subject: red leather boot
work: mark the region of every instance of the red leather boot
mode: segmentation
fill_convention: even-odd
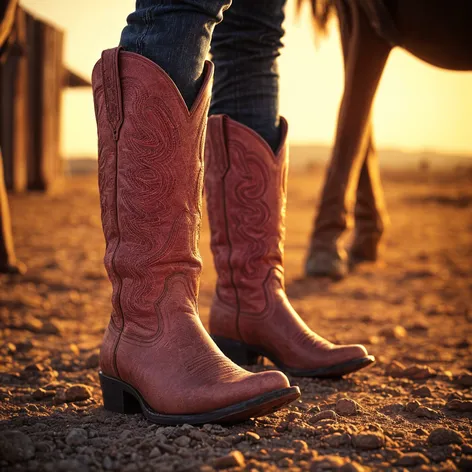
[[[285,232],[286,183],[288,164],[288,156],[286,144],[287,122],[281,118],[281,147],[275,155],[266,142],[256,132],[222,114],[209,117],[205,161],[205,185],[212,239],[211,244],[218,276],[216,291],[210,315],[210,334],[226,355],[239,364],[254,364],[265,356],[281,369],[295,376],[322,377],[335,377],[356,371],[375,362],[362,345],[337,346],[311,331],[291,306],[284,291],[283,251]]]
[[[204,84],[190,112],[175,85],[162,69],[140,55],[113,49],[104,51],[93,72],[93,88],[99,139],[99,182],[103,229],[106,241],[105,264],[113,287],[111,320],[105,334],[100,357],[100,377],[105,409],[124,413],[142,412],[150,421],[162,424],[199,424],[209,422],[235,422],[276,410],[299,397],[298,387],[290,387],[287,377],[276,371],[253,374],[241,369],[225,357],[209,337],[198,316],[197,302],[201,262],[198,250],[203,172],[202,157],[213,66],[206,64]]]

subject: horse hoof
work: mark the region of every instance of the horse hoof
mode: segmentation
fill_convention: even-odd
[[[362,263],[374,263],[378,261],[380,249],[380,240],[381,234],[375,234],[359,236],[354,240],[349,250],[349,266],[351,269]]]
[[[305,269],[306,276],[311,277],[328,277],[334,280],[341,280],[348,274],[348,265],[346,259],[339,256],[338,254],[330,252],[318,252],[310,255],[306,262]]]

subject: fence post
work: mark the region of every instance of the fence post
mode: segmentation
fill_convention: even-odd
[[[26,190],[27,186],[27,157],[28,151],[27,147],[28,131],[26,125],[28,110],[28,70],[27,59],[21,52],[21,48],[14,47],[5,62],[0,69],[0,84],[1,102],[0,125],[0,140],[4,161],[5,184],[8,189],[18,192]],[[26,14],[22,9],[18,9],[15,24],[17,39],[19,44],[26,44]]]

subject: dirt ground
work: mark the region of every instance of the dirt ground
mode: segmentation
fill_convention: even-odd
[[[472,330],[472,173],[468,170],[437,174],[415,171],[385,172],[386,195],[392,221],[382,265],[361,267],[345,281],[306,280],[301,277],[304,254],[323,173],[319,168],[307,172],[295,171],[290,174],[286,260],[288,293],[296,309],[310,326],[333,341],[365,343],[378,360],[373,367],[340,380],[291,379],[302,389],[302,399],[281,412],[229,428],[217,425],[162,427],[148,423],[139,415],[128,416],[108,413],[102,407],[97,371],[99,344],[110,310],[110,286],[102,266],[103,244],[95,176],[68,178],[64,194],[54,196],[34,195],[15,196],[11,199],[18,254],[30,269],[25,277],[0,277],[0,470],[91,471],[105,470],[140,471],[211,471],[215,469],[248,470],[339,470],[343,472],[369,470],[472,470]],[[210,252],[208,226],[206,221],[200,244],[205,266],[201,289],[201,315],[206,324],[215,278]]]

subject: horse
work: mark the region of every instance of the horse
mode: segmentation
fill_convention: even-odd
[[[3,162],[0,150],[0,274],[4,273],[13,274],[23,274],[26,270],[26,266],[17,259],[15,253],[11,226],[11,222],[8,201],[8,197],[5,186]],[[14,40],[14,25],[16,13],[18,6],[18,0],[0,0],[0,64],[4,61]]]
[[[459,71],[472,71],[472,1],[468,0],[361,0],[310,0],[315,33],[321,35],[325,34],[330,17],[336,16],[339,24],[345,74],[344,91],[339,111],[335,141],[323,186],[305,263],[305,274],[310,277],[327,276],[335,280],[341,279],[360,263],[377,261],[381,252],[383,235],[389,222],[380,178],[378,158],[374,142],[371,114],[373,100],[390,53],[394,47],[400,47],[423,61],[443,69]],[[354,225],[353,239],[347,251],[344,246],[343,235]],[[304,0],[297,0],[298,12],[302,7]]]

